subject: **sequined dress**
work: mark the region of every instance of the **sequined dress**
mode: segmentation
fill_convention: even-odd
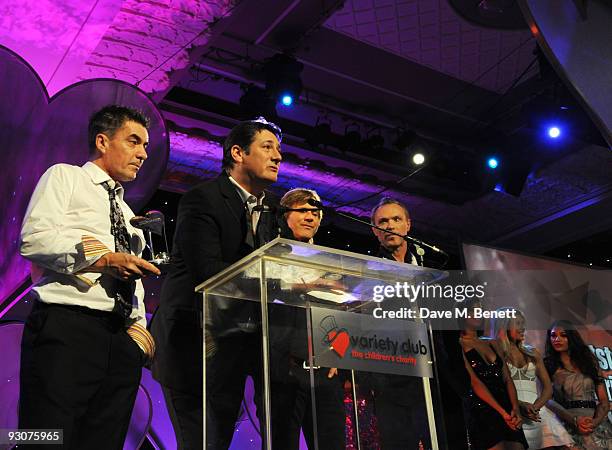
[[[528,447],[523,431],[510,429],[500,414],[477,396],[471,389],[469,395],[469,416],[468,425],[470,442],[474,450],[488,449],[503,441],[511,441],[523,443],[524,449]],[[493,363],[489,363],[483,359],[476,349],[472,349],[465,353],[466,359],[476,374],[503,408],[509,413],[511,412],[511,404],[503,377],[503,364],[499,355]]]
[[[564,368],[560,368],[554,373],[553,378],[554,396],[555,400],[565,407],[570,414],[575,415],[592,417],[595,411],[594,407],[597,399],[595,385],[592,379],[577,371],[570,371]],[[573,437],[576,443],[576,448],[587,450],[612,450],[612,425],[606,416],[602,423],[590,434],[585,435],[577,433],[575,429],[570,430]],[[584,407],[591,403],[593,407]],[[580,403],[582,407],[576,407]]]
[[[540,422],[531,421],[524,417],[524,419],[522,427],[530,449],[540,449],[548,447],[570,445],[573,443],[573,439],[553,412],[544,406],[540,410]],[[536,381],[536,365],[532,362],[529,363],[519,369],[510,363],[507,364],[516,388],[519,401],[531,403],[535,402],[539,396]]]

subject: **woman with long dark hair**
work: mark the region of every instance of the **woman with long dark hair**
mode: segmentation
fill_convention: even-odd
[[[498,312],[510,310],[515,310],[514,317],[492,318],[490,338],[494,339],[493,345],[497,352],[507,364],[512,379],[516,387],[521,414],[524,418],[523,429],[530,449],[559,448],[570,449],[574,442],[572,438],[553,412],[545,406],[552,396],[552,384],[539,351],[534,347],[525,343],[525,316],[521,311],[515,308],[506,307],[497,309]]]
[[[599,371],[595,357],[585,343],[573,324],[567,321],[560,320],[553,323],[547,333],[545,357],[545,365],[553,381],[554,395],[554,400],[549,401],[549,406],[567,425],[578,448],[586,450],[612,450],[612,426],[608,419],[609,404],[602,376]]]
[[[469,395],[469,419],[468,426],[471,448],[475,450],[522,450],[528,447],[521,425],[522,419],[520,415],[516,389],[506,366],[491,344],[490,339],[481,339],[477,334],[482,328],[483,320],[474,317],[474,309],[482,307],[479,302],[470,303],[466,302],[465,306],[468,311],[469,317],[461,322],[462,328],[460,340],[466,368],[470,376],[471,388]]]

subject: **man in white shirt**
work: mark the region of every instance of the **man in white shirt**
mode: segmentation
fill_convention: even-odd
[[[123,200],[123,189],[120,183],[134,180],[147,157],[149,121],[141,112],[126,107],[111,105],[94,114],[89,123],[89,143],[90,161],[81,167],[64,164],[53,165],[42,176],[33,194],[22,225],[20,254],[32,262],[33,292],[37,299],[25,325],[22,341],[20,385],[19,428],[40,429],[62,429],[64,449],[121,449],[123,445],[140,380],[142,364],[153,355],[154,343],[146,328],[141,277],[160,273],[156,267],[139,257],[144,246],[143,232],[132,227],[128,220],[135,215]]]

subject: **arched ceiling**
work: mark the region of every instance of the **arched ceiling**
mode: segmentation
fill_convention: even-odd
[[[218,171],[218,141],[236,121],[242,83],[263,86],[262,62],[280,51],[290,51],[304,66],[302,99],[292,110],[278,108],[280,123],[286,131],[285,158],[277,191],[296,185],[314,186],[333,205],[357,200],[384,187],[410,204],[416,222],[415,233],[452,246],[460,238],[541,252],[612,226],[609,211],[612,203],[611,156],[609,149],[580,139],[562,152],[547,155],[546,163],[530,174],[519,197],[487,189],[488,181],[465,161],[477,161],[483,154],[482,143],[492,128],[510,139],[526,131],[521,108],[546,87],[533,53],[536,43],[527,29],[499,30],[468,23],[444,0],[413,1],[409,0],[244,0],[240,2],[225,0],[99,0],[95,2],[48,0],[10,0],[0,5],[0,42],[22,56],[35,68],[51,94],[81,79],[108,77],[136,83],[156,100],[170,125],[171,154],[162,188],[181,191]],[[355,122],[363,135],[381,132],[388,145],[397,126],[417,131],[445,168],[420,172],[397,186],[397,181],[411,173],[409,165],[385,162],[378,156],[305,144],[306,135],[321,117],[329,121],[333,132],[340,137]],[[374,198],[346,209],[363,216],[372,205]],[[513,149],[522,156],[540,151],[539,147]]]

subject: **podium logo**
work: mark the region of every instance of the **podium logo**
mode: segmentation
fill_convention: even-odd
[[[324,343],[328,345],[340,358],[344,357],[350,345],[350,336],[347,330],[343,328],[339,328],[334,317],[330,315],[325,317],[320,321],[319,326],[324,332]]]

